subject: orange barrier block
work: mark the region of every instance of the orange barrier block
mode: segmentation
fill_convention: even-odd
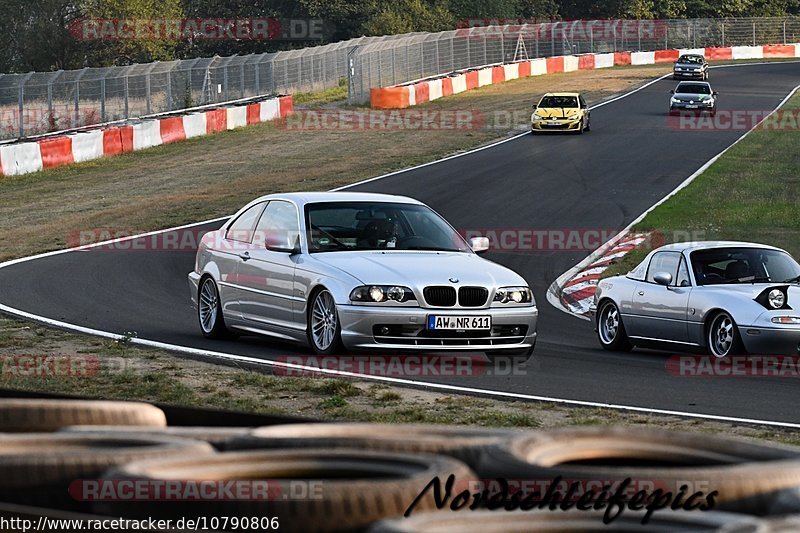
[[[227,113],[225,109],[214,109],[206,112],[207,134],[224,131],[227,129]]]
[[[519,63],[519,76],[520,78],[527,77],[531,76],[531,65],[529,61],[524,61]]]
[[[579,70],[591,70],[595,68],[595,58],[594,54],[586,54],[578,56],[578,66]]]
[[[121,127],[113,127],[103,130],[103,154],[107,156],[119,154],[125,152],[133,151],[133,128],[129,126],[123,126]]]
[[[72,150],[72,141],[71,137],[65,136],[63,137],[57,137],[38,141],[42,160],[42,167],[46,169],[71,164],[74,162]]]
[[[674,62],[678,60],[679,54],[679,50],[675,49],[671,49],[669,50],[659,50],[655,51],[655,63]]]
[[[560,56],[558,57],[548,57],[546,60],[547,74],[564,72],[564,58]]]
[[[631,52],[614,52],[614,65],[631,65]]]
[[[159,120],[160,134],[163,143],[165,144],[185,140],[186,138],[182,117],[171,117]]]
[[[395,87],[371,88],[370,95],[371,107],[374,109],[401,109],[409,107],[409,92],[414,87],[403,86]]]
[[[795,45],[763,45],[763,58],[795,58]]]
[[[280,96],[279,101],[280,117],[285,117],[291,115],[293,112],[293,97],[290,95],[286,96]]]
[[[466,74],[466,86],[467,90],[478,88],[479,82],[479,75],[478,71],[467,71]]]
[[[421,82],[414,85],[413,89],[415,92],[415,101],[417,105],[429,101],[430,93],[429,86],[428,82]]]
[[[501,66],[496,66],[492,68],[492,84],[503,83],[505,80],[505,69]]]
[[[249,125],[256,124],[260,123],[260,115],[261,107],[260,103],[254,103],[252,104],[248,104],[246,112],[247,116],[247,124]]]
[[[446,77],[442,79],[442,97],[450,96],[453,94],[453,90],[452,79],[451,77]]]
[[[706,47],[705,50],[705,56],[707,60],[732,60],[732,47]]]

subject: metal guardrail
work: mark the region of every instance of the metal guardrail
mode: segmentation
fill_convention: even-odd
[[[0,74],[0,140],[9,139],[162,113],[267,94],[312,91],[335,87],[347,79],[349,102],[358,104],[369,101],[369,88],[396,84],[466,68],[509,61],[519,58],[581,53],[784,43],[800,41],[800,18],[751,18],[747,19],[629,20],[575,21],[467,28],[437,33],[417,33],[378,37],[364,37],[321,46],[289,51],[241,56],[202,58],[116,67],[19,74]]]

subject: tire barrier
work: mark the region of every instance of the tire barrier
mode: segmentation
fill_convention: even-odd
[[[256,428],[232,427],[164,426],[164,412],[145,403],[68,400],[8,399],[0,402],[0,517],[100,519],[107,517],[171,519],[178,517],[277,517],[285,531],[530,531],[745,531],[784,532],[800,530],[800,448],[697,433],[682,433],[658,429],[602,427],[528,431],[469,427],[351,423],[287,423]],[[200,486],[219,489],[210,496],[197,497]],[[591,507],[579,507],[581,499],[588,495]],[[632,504],[641,493],[639,508]]]
[[[645,65],[675,62],[682,54],[702,54],[710,61],[773,58],[791,58],[800,57],[800,44],[718,47],[688,49],[672,49],[642,52],[622,52],[557,56],[468,69],[404,84],[370,89],[371,107],[375,109],[401,109],[450,95],[431,87],[437,84],[441,84],[443,79],[448,79],[453,86],[462,85],[468,90],[530,76],[606,68],[621,65]],[[473,75],[477,83],[469,82]]]
[[[132,121],[126,124],[98,128],[46,137],[39,140],[32,140],[0,145],[0,176],[19,175],[128,152],[181,141],[186,139],[286,117],[293,113],[293,96],[278,96],[255,102],[223,108],[192,112],[187,114]]]
[[[716,491],[713,508],[717,510],[732,511],[756,515],[783,514],[800,511],[800,449],[745,441],[696,433],[685,433],[654,429],[600,428],[566,429],[517,437],[507,447],[488,449],[480,468],[487,476],[529,479],[554,479],[559,476],[566,480],[597,480],[620,481],[630,478],[630,486],[647,486],[652,490],[659,488],[676,494],[684,484],[692,494],[699,486],[701,492]]]
[[[21,434],[0,434],[0,501],[20,504],[64,507],[68,509],[79,509],[77,501],[69,496],[70,485],[78,479],[97,477],[109,468],[139,460],[191,455],[195,457],[209,456],[215,452],[209,444],[194,440],[165,437],[143,436],[121,436],[113,433],[99,434],[25,433]]]
[[[627,531],[672,533],[677,531],[735,533],[763,533],[767,523],[756,518],[730,513],[715,512],[703,513],[667,513],[656,515],[644,526],[641,522],[641,513],[627,512],[607,526],[603,526],[603,513],[598,511],[534,512],[496,510],[455,513],[422,513],[401,519],[389,519],[376,523],[369,529],[369,533],[448,533],[460,531],[482,531],[494,533],[520,533],[524,532],[539,533]]]
[[[495,429],[473,428],[464,426],[364,424],[334,424],[319,423],[315,424],[284,424],[255,429],[246,437],[234,440],[230,445],[230,449],[321,448],[356,448],[365,450],[410,453],[426,453],[447,455],[466,464],[480,476],[479,466],[487,448],[502,446],[521,433],[517,431]]]
[[[149,404],[137,402],[69,400],[0,399],[0,432],[42,432],[55,431],[63,427],[79,425],[144,426],[166,426],[166,418],[162,410]]]
[[[214,480],[222,481],[233,480],[245,485],[249,481],[268,480],[267,498],[191,501],[101,502],[92,507],[95,513],[133,518],[192,516],[260,517],[271,516],[281,517],[281,531],[355,531],[386,517],[402,515],[421,490],[433,477],[454,474],[462,479],[475,476],[465,465],[451,458],[427,454],[409,455],[349,449],[337,450],[310,448],[301,450],[281,450],[220,453],[216,455],[135,462],[108,472],[104,478],[111,481],[132,480],[140,483],[149,481]],[[292,498],[292,483],[297,479],[320,481],[304,498]],[[433,497],[429,495],[420,499],[417,509],[431,510],[436,508]]]
[[[86,434],[111,434],[129,436],[137,435],[178,437],[198,440],[206,442],[221,451],[241,448],[233,445],[250,436],[253,428],[229,427],[199,427],[191,426],[187,427],[181,426],[158,427],[148,426],[69,426],[59,430],[60,432]]]

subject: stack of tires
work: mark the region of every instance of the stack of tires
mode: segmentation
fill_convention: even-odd
[[[294,531],[639,531],[798,531],[800,527],[800,449],[709,435],[646,429],[605,427],[534,431],[415,425],[295,423],[254,428],[169,426],[162,410],[145,403],[92,401],[3,399],[0,408],[0,517],[103,518],[157,519],[233,517],[250,520],[246,529]],[[97,487],[137,484],[150,487],[191,481],[206,483],[263,481],[269,484],[268,497],[154,498],[150,492],[135,498],[106,497]],[[509,498],[509,485],[522,493],[525,481],[558,485],[558,496],[546,503]],[[578,507],[574,485],[587,492],[592,483],[606,491],[604,506],[598,498]],[[628,503],[641,488],[640,507],[614,504],[613,492],[629,486]],[[245,529],[244,523],[236,520],[236,528],[214,525],[212,529]],[[307,488],[303,494],[293,494],[300,482]]]

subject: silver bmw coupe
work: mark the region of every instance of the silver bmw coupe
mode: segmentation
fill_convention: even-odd
[[[468,242],[436,212],[418,201],[405,197],[362,193],[334,192],[277,194],[261,197],[246,205],[220,229],[204,234],[197,252],[195,270],[188,275],[191,294],[202,334],[212,338],[238,333],[255,333],[292,341],[307,342],[316,354],[333,354],[344,350],[367,349],[377,350],[482,351],[489,354],[530,355],[535,345],[538,311],[531,291],[521,275],[476,255],[488,249],[488,238],[475,237]]]
[[[634,345],[653,345],[663,348],[672,345],[704,349],[716,358],[745,353],[797,355],[800,351],[800,265],[784,250],[760,244],[733,242],[700,242],[667,245],[652,252],[636,268],[626,275],[610,277],[599,282],[591,312],[595,314],[597,334],[601,346],[609,350],[629,350]]]

